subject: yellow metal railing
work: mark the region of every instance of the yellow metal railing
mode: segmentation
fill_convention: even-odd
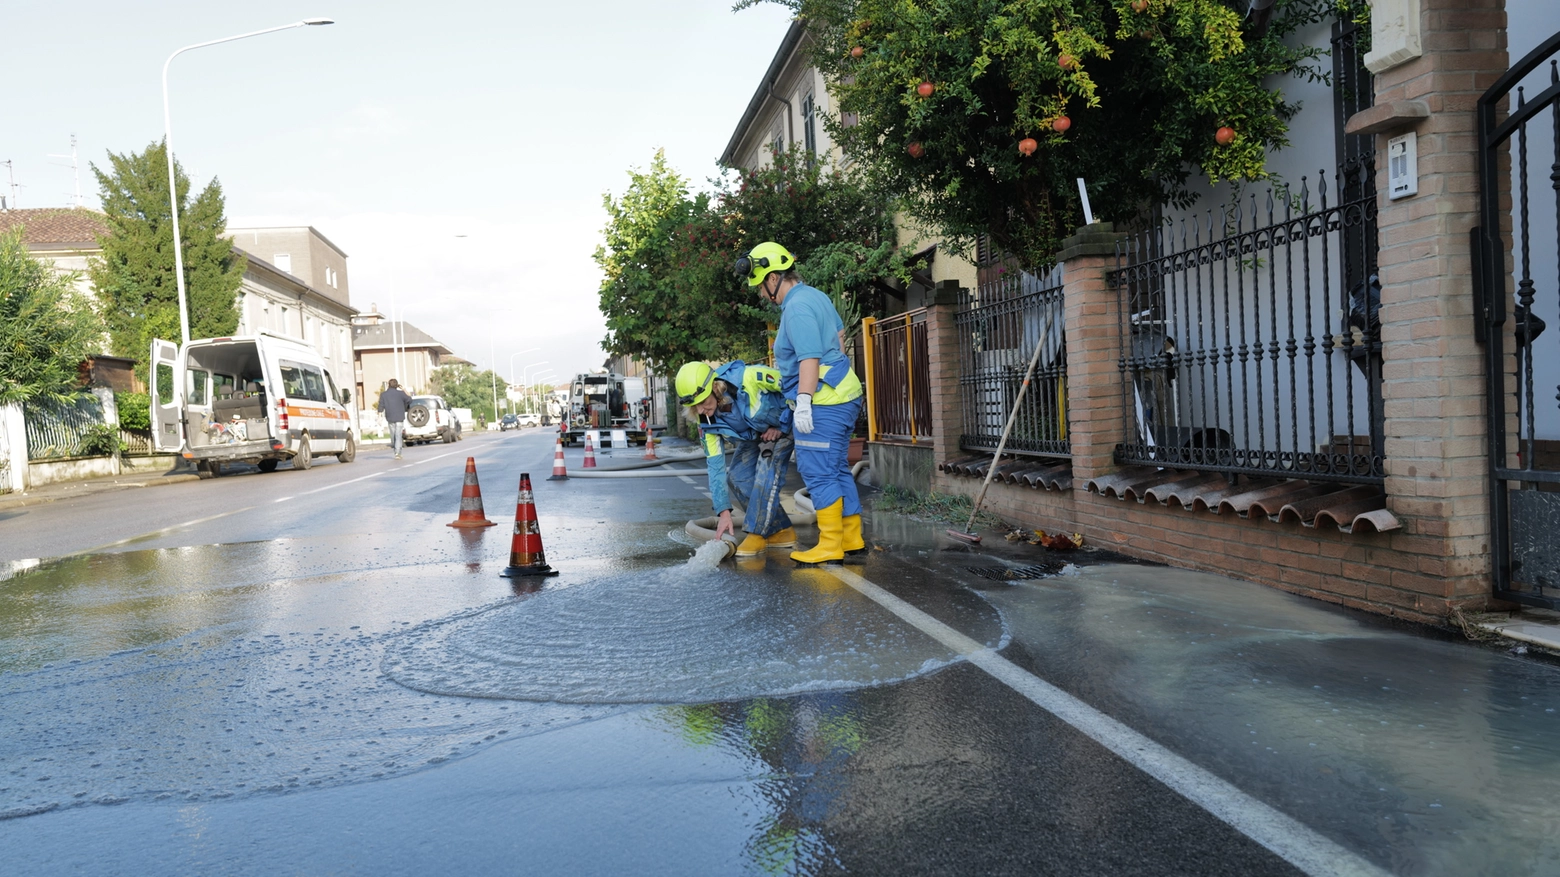
[[[868,430],[870,440],[907,442],[913,444],[928,442],[932,436],[926,310],[918,309],[883,319],[863,318],[863,334],[867,388]]]

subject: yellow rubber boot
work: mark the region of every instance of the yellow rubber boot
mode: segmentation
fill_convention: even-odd
[[[767,538],[767,546],[770,548],[793,548],[796,544],[796,536],[794,528],[789,527],[772,535]]]
[[[762,536],[750,532],[736,549],[736,557],[752,557],[763,553],[768,545],[768,541]]]
[[[863,560],[867,554],[866,547],[862,534],[862,526],[860,513],[843,517],[842,521],[843,527],[842,547],[845,555],[845,559],[855,561]]]
[[[816,510],[817,522],[819,533],[819,543],[813,548],[807,551],[792,552],[790,557],[799,563],[814,564],[843,561],[843,522],[842,517],[843,499],[838,499],[832,505]]]

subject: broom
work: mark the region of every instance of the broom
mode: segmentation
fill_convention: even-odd
[[[1001,436],[981,489],[975,498],[970,517],[963,532],[949,528],[946,532],[951,537],[977,545],[982,541],[979,535],[972,532],[973,522],[997,468],[997,464],[1003,451],[1011,429],[1014,423],[1036,367],[1055,315],[1054,309],[1047,317],[1026,371],[1024,378]]]

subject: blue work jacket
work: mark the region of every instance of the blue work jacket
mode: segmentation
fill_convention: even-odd
[[[792,413],[780,389],[780,376],[776,369],[760,365],[749,365],[737,359],[716,370],[717,378],[737,388],[729,411],[717,410],[711,418],[701,419],[700,437],[706,458],[706,465],[713,508],[717,513],[730,508],[724,451],[722,439],[744,442],[759,441],[761,434],[771,428],[777,428],[788,435],[792,430]]]

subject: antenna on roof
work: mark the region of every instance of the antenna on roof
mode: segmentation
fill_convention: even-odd
[[[70,137],[71,145],[71,152],[68,156],[59,154],[48,154],[47,157],[54,158],[71,158],[70,166],[73,172],[75,188],[74,196],[75,207],[79,208],[83,206],[83,202],[80,184],[79,166],[77,156],[77,137],[73,132]]]
[[[0,163],[5,165],[8,169],[9,173],[9,184],[11,192],[10,203],[7,209],[19,209],[18,188],[14,178],[14,165],[12,160],[6,160]]]

